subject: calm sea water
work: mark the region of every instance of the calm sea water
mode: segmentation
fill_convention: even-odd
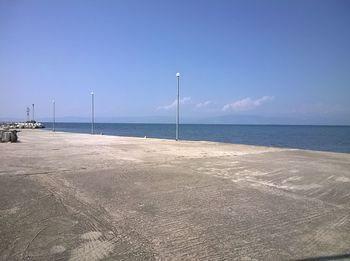
[[[180,127],[180,139],[185,140],[199,140],[243,144],[306,149],[313,150],[328,151],[350,153],[350,126],[308,126],[276,125],[234,125],[190,124],[182,124]],[[175,124],[133,124],[111,123],[95,123],[95,133],[99,134],[124,136],[141,137],[147,136],[147,137],[167,139],[174,139],[175,135]],[[57,131],[61,131],[83,133],[91,133],[91,124],[87,123],[56,123],[55,127]],[[50,130],[52,123],[45,123],[46,130]]]

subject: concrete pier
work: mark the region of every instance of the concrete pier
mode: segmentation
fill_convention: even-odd
[[[53,132],[39,130],[23,130],[19,136],[19,143],[0,143],[0,260],[288,260],[320,257],[332,259],[350,258],[350,154],[335,153],[261,147],[205,142],[176,141]]]

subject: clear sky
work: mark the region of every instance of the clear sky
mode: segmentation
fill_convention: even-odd
[[[90,119],[90,91],[95,91],[96,120],[104,121],[127,120],[137,116],[155,120],[158,116],[169,117],[175,122],[176,72],[180,72],[181,117],[195,120],[221,117],[227,119],[264,118],[274,123],[350,124],[350,1],[296,0],[257,1],[169,0],[150,0],[76,1],[0,0],[0,119],[26,119],[25,108],[35,103],[37,119],[49,119],[52,112],[52,99],[56,100],[56,112],[59,119]]]

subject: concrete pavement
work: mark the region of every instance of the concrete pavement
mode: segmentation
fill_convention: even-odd
[[[0,260],[285,260],[327,256],[331,258],[350,257],[350,154],[261,147],[218,143],[163,140],[52,132],[45,130],[23,130],[19,135],[19,143],[0,144]]]

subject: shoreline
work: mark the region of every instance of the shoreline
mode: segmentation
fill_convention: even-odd
[[[350,138],[350,127],[346,126],[302,126],[254,125],[202,125],[184,124],[180,129],[180,138],[183,140],[192,140],[196,141],[200,140],[229,143],[234,144],[241,144],[285,148],[302,149],[318,151],[327,151],[345,153],[350,153],[350,144],[347,142]],[[150,137],[166,139],[175,139],[175,129],[173,125],[165,124],[116,124],[112,123],[106,124],[97,123],[95,127],[97,133],[103,132],[104,134],[140,137]],[[60,130],[69,132],[86,133],[91,133],[91,125],[87,123],[57,123],[56,130]]]
[[[350,154],[350,152],[332,151],[307,149],[290,147],[267,146],[261,145],[252,144],[240,143],[233,143],[221,141],[196,140],[191,140],[179,139],[178,143],[179,142],[191,142],[210,143],[214,143],[228,145],[237,145],[248,146],[257,147],[270,148],[274,148],[282,150],[300,150],[313,152],[328,153],[349,154]],[[36,129],[42,131],[46,131],[54,133],[63,133],[76,134],[80,134],[98,136],[107,136],[114,137],[127,138],[144,139],[153,140],[151,139],[158,140],[172,141],[176,142],[176,140],[174,139],[168,138],[170,139],[164,138],[149,137],[127,136],[98,133],[91,134],[91,133],[76,132],[68,131],[56,131],[54,132],[48,128],[45,128],[41,129]]]

